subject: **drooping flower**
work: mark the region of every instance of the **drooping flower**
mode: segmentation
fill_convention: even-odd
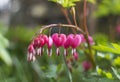
[[[65,44],[66,39],[66,35],[65,34],[61,34],[55,33],[52,35],[53,42],[56,47],[57,47],[56,52],[58,56],[60,53],[59,47],[63,46],[64,42]]]
[[[88,40],[91,46],[92,45],[94,44],[93,38],[90,36],[88,36]],[[81,37],[82,43],[85,43],[86,41],[86,40],[83,34],[79,34]]]
[[[81,39],[80,35],[76,34],[69,34],[67,37],[67,38],[64,44],[64,49],[65,47],[64,54],[66,57],[67,53],[67,49],[70,47],[72,47],[72,54],[75,53],[76,53],[76,48],[80,45],[81,41]]]
[[[94,39],[90,36],[88,36],[88,38],[90,45],[94,45],[96,43],[92,40]]]
[[[82,65],[84,69],[84,71],[88,71],[92,66],[92,64],[88,61],[83,61]]]
[[[71,46],[73,49],[78,47],[80,45],[81,41],[81,37],[77,34],[73,35],[72,33],[71,37],[72,39]]]
[[[36,52],[32,43],[31,43],[28,48],[27,60],[30,61],[34,61],[36,59],[35,56]]]
[[[63,46],[65,48],[64,51],[64,52],[65,57],[68,53],[67,49],[71,46],[72,39],[71,35],[68,35],[65,42]]]
[[[78,54],[79,53],[75,52],[73,54],[74,59],[77,61],[78,59]]]
[[[52,54],[52,48],[51,50],[53,42],[53,41],[50,35],[48,38],[47,45],[47,49],[48,47],[47,52],[48,56],[51,56]]]
[[[48,41],[48,37],[46,35],[42,35],[42,34],[38,36],[34,41],[34,44],[36,42],[38,48],[37,49],[37,55],[40,55],[40,57],[43,53],[43,47]],[[38,41],[37,42],[37,40],[38,40]]]

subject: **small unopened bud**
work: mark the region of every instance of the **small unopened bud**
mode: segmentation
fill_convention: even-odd
[[[88,71],[92,66],[92,64],[88,61],[83,61],[82,65],[84,69],[84,71]]]

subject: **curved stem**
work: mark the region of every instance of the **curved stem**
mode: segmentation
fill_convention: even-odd
[[[83,30],[78,27],[74,25],[62,24],[52,24],[43,26],[42,27],[34,36],[35,36],[41,33],[46,29],[56,27],[66,27],[76,29],[76,30],[82,32],[80,33],[85,34],[85,32]],[[33,36],[33,38],[34,38],[34,37]]]
[[[96,66],[94,58],[92,51],[92,49],[88,39],[89,34],[88,31],[86,20],[86,0],[84,0],[84,9],[83,10],[84,14],[84,18],[83,22],[84,26],[84,30],[86,34],[84,35],[88,45],[88,48],[90,53],[88,54],[87,55],[93,66],[94,69]]]

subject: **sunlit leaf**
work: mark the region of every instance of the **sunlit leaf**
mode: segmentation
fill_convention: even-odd
[[[120,45],[115,43],[112,43],[112,45],[116,50],[120,50]]]
[[[9,44],[8,40],[1,34],[0,35],[0,46],[4,47],[4,48],[8,46]]]
[[[98,75],[105,77],[109,79],[113,79],[113,77],[112,73],[108,72],[107,72],[103,70],[97,66],[96,68]]]
[[[114,48],[110,46],[102,45],[96,45],[98,46],[93,46],[92,48],[98,51],[105,52],[109,52],[114,53],[120,55],[120,50]]]
[[[102,69],[100,69],[97,65],[96,69],[98,74],[101,75],[102,75]]]
[[[96,2],[96,0],[86,0],[89,2],[95,4]]]
[[[12,64],[12,60],[10,56],[6,50],[4,48],[0,47],[0,57],[7,65],[11,66]]]
[[[116,57],[118,58],[114,59],[113,64],[115,66],[120,67],[120,57]]]
[[[105,74],[108,79],[113,79],[113,77],[111,73],[110,72],[106,72]]]
[[[79,2],[81,0],[48,0],[56,3],[57,3],[61,5],[66,8],[69,7],[75,6],[75,2]]]

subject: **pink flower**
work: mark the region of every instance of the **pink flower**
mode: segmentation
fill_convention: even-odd
[[[74,49],[72,49],[72,54],[75,53],[76,53],[76,49],[74,48],[76,48],[80,45],[81,41],[81,39],[80,35],[76,34],[75,35],[73,34],[69,34],[67,37],[67,38],[64,44],[64,49],[65,47],[64,54],[66,57],[67,53],[67,48],[69,48],[70,46]]]
[[[43,47],[46,43],[47,45],[48,39],[49,38],[45,35],[41,35],[43,34],[39,35],[34,41],[34,45],[35,44],[35,42],[38,47],[37,51],[37,55],[40,55],[41,56],[43,52]]]
[[[84,71],[88,71],[92,66],[92,64],[88,61],[84,61],[82,64],[82,65],[84,69]]]
[[[116,27],[116,31],[120,34],[120,24]]]
[[[71,46],[73,49],[79,46],[81,42],[81,37],[77,34],[74,35],[72,34],[70,35],[71,37]]]
[[[56,47],[57,47],[56,52],[58,56],[60,54],[59,47],[63,46],[64,42],[65,44],[66,39],[66,35],[65,34],[61,34],[55,33],[52,35],[53,42]]]
[[[34,48],[33,45],[34,44],[30,44],[28,48],[27,60],[29,61],[33,61],[37,58],[35,58],[35,53],[36,53]]]
[[[92,37],[90,35],[88,38],[90,45],[91,45],[95,44]]]
[[[52,35],[52,37],[54,44],[56,47],[60,47],[63,46],[63,45],[66,40],[66,35],[64,34],[60,34],[56,33]]]
[[[51,37],[50,36],[48,37],[47,46],[48,47],[47,52],[48,56],[51,56],[52,54],[52,48],[51,50],[53,42],[53,41]]]
[[[94,43],[93,38],[90,36],[88,36],[88,38],[90,45],[93,45]],[[84,42],[85,44],[86,40],[83,34],[79,34],[81,38],[83,44]]]
[[[73,56],[76,61],[78,60],[78,53],[76,52],[72,54],[74,55]]]
[[[81,42],[83,43],[87,41],[86,40],[83,34],[79,34],[81,38]]]

